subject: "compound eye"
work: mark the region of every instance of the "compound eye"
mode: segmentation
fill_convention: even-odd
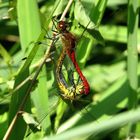
[[[61,24],[60,22],[59,27],[62,28],[63,26],[62,22]]]
[[[66,21],[60,21],[58,24],[58,29],[63,30],[61,31],[65,31],[67,27],[66,23],[64,22]]]

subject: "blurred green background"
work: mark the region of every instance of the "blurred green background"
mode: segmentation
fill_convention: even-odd
[[[115,140],[122,139],[126,139],[131,137],[140,138],[140,125],[139,121],[140,109],[134,110],[139,107],[139,82],[140,66],[139,62],[140,30],[139,13],[140,1],[138,0],[109,0],[75,0],[72,4],[66,15],[67,22],[70,22],[70,30],[77,38],[76,57],[81,68],[90,85],[91,89],[90,94],[86,97],[81,98],[86,102],[78,101],[68,104],[61,100],[59,96],[59,91],[54,82],[53,69],[54,71],[53,63],[49,63],[45,64],[40,72],[36,82],[33,84],[30,96],[26,102],[23,109],[24,111],[12,129],[9,139],[50,139],[74,139],[78,140],[87,139],[98,139],[96,140],[107,139]],[[9,125],[17,111],[30,86],[32,77],[38,68],[39,60],[43,58],[45,52],[49,47],[48,42],[44,36],[52,33],[51,28],[52,24],[51,20],[54,15],[60,17],[69,1],[67,0],[20,0],[1,0],[0,3],[0,132],[0,140],[4,137]],[[132,122],[137,122],[133,126]],[[90,26],[87,25],[90,20]],[[25,60],[22,60],[26,57],[29,57]],[[136,110],[133,112],[128,112]]]

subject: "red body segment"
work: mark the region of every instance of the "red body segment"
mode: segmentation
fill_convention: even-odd
[[[76,61],[75,54],[74,50],[69,56],[71,59],[75,67],[75,68],[79,75],[83,83],[84,87],[84,94],[86,94],[87,95],[90,91],[90,87],[87,80],[81,71],[79,66],[77,62]]]

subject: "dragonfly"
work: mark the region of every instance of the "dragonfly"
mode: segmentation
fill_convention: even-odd
[[[63,97],[71,100],[75,100],[76,99],[80,97],[82,93],[87,94],[89,93],[90,88],[86,78],[85,78],[80,69],[80,67],[79,67],[75,57],[75,44],[76,40],[74,36],[67,30],[67,25],[65,21],[60,21],[57,26],[57,30],[58,30],[61,36],[62,44],[63,42],[63,47],[62,52],[58,60],[57,66],[56,69],[56,77],[58,85],[63,94],[61,94]],[[72,62],[79,76],[79,79],[83,82],[79,84],[79,83],[75,85],[74,83],[72,86],[73,87],[68,88],[67,84],[62,75],[62,65],[65,57],[66,57],[66,53],[68,55]]]

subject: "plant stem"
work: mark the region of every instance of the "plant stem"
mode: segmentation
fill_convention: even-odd
[[[60,21],[63,20],[64,20],[65,16],[69,9],[73,1],[74,0],[69,0],[69,1],[63,13],[62,14],[61,19],[60,17]]]

